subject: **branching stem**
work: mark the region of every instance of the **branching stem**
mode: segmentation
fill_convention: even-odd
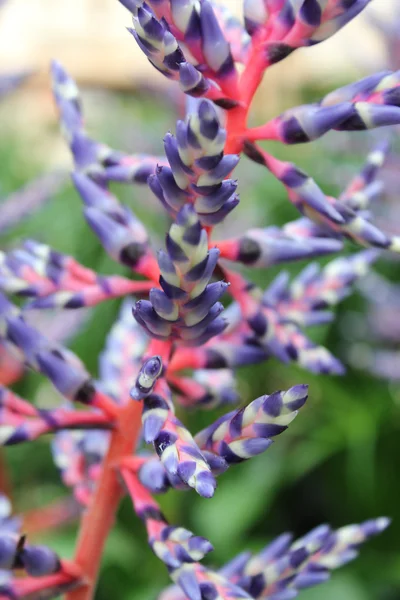
[[[83,518],[75,555],[75,561],[82,571],[83,575],[84,585],[70,592],[67,596],[67,600],[91,600],[94,595],[97,578],[104,546],[110,530],[113,525],[116,512],[123,494],[123,490],[115,469],[115,464],[125,456],[132,454],[137,442],[141,427],[141,418],[142,406],[140,402],[130,401],[127,405],[120,409],[117,428],[111,433],[110,447],[105,459],[99,484],[87,512]]]

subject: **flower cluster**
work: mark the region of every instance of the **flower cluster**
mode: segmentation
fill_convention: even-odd
[[[301,590],[325,582],[329,579],[330,572],[355,558],[359,545],[372,536],[379,534],[387,525],[387,520],[383,518],[365,522],[359,525],[350,525],[334,531],[327,525],[319,526],[300,539],[293,541],[293,535],[283,534],[269,544],[258,554],[254,556],[249,552],[244,552],[222,568],[217,574],[198,564],[189,564],[175,571],[173,577],[182,589],[183,593],[176,587],[169,588],[160,596],[160,600],[182,600],[186,597],[200,599],[218,594],[222,597],[243,598],[272,598],[276,600],[289,600],[296,597]]]
[[[0,598],[38,597],[43,589],[54,597],[73,588],[79,580],[79,570],[74,564],[60,559],[55,552],[45,546],[32,545],[26,541],[26,536],[20,533],[21,521],[18,517],[11,517],[11,504],[6,496],[0,495]],[[15,573],[23,573],[25,577],[18,577]]]
[[[355,312],[345,314],[341,326],[346,341],[348,362],[357,369],[364,369],[376,376],[388,380],[397,382],[399,378],[400,355],[398,351],[398,342],[400,338],[400,332],[397,325],[400,307],[398,286],[381,274],[371,271],[366,278],[359,281],[358,288],[367,306],[366,318]],[[389,142],[378,142],[376,149],[371,155],[365,166],[364,172],[370,180],[368,187],[368,201],[359,197],[363,210],[372,210],[376,215],[376,220],[382,228],[395,234],[399,233],[398,221],[399,211],[398,207],[396,174],[399,167],[399,153],[396,141],[397,129],[386,132],[392,147],[389,154]],[[370,22],[382,36],[386,49],[388,65],[395,71],[400,65],[400,8],[394,5],[390,20],[380,19],[376,13],[369,14]],[[385,72],[375,78],[384,82],[389,73]],[[384,84],[380,91],[384,93]],[[373,81],[374,76],[368,78]],[[379,295],[375,292],[379,288]]]
[[[358,546],[387,527],[388,519],[380,518],[334,531],[325,525],[294,542],[285,534],[255,557],[245,553],[217,573],[199,563],[212,548],[210,542],[181,527],[169,524],[153,496],[171,489],[192,489],[207,499],[214,495],[218,479],[229,467],[267,451],[274,438],[284,432],[307,400],[308,387],[302,384],[241,403],[234,374],[239,367],[268,360],[291,361],[314,373],[343,374],[344,366],[328,350],[312,341],[304,331],[308,326],[325,324],[333,318],[332,308],[349,294],[355,283],[365,275],[382,250],[400,251],[399,237],[387,234],[371,221],[367,208],[377,192],[376,177],[387,150],[381,146],[369,156],[366,166],[337,199],[325,194],[313,179],[296,166],[271,156],[258,142],[273,140],[286,144],[311,142],[331,130],[360,130],[400,123],[399,73],[382,73],[337,90],[316,103],[291,109],[258,128],[246,127],[252,100],[266,69],[299,48],[323,42],[363,10],[369,0],[244,0],[244,25],[210,0],[120,0],[132,15],[132,36],[155,69],[179,86],[190,98],[187,115],[164,140],[165,158],[125,154],[93,139],[85,128],[77,85],[58,62],[52,64],[53,90],[64,134],[74,159],[73,183],[82,200],[84,217],[110,257],[125,267],[126,276],[102,276],[73,259],[31,239],[0,255],[0,290],[27,299],[21,308],[0,295],[0,343],[7,355],[48,378],[62,398],[58,407],[40,410],[4,386],[0,390],[0,439],[4,446],[25,442],[53,432],[53,454],[63,480],[86,510],[74,561],[67,571],[53,554],[41,564],[42,551],[18,541],[4,567],[23,566],[31,575],[53,573],[58,579],[42,580],[27,592],[27,580],[1,589],[1,598],[56,597],[68,576],[77,588],[68,595],[69,600],[92,599],[102,550],[121,497],[126,492],[146,528],[151,549],[165,564],[176,586],[162,593],[162,600],[256,598],[288,600],[304,588],[325,582],[330,571],[355,558]],[[253,228],[232,239],[218,240],[213,231],[238,205],[237,181],[231,177],[242,153],[266,169],[282,183],[300,218],[281,227]],[[29,316],[34,309],[83,309],[117,297],[127,297],[99,360],[99,378],[94,380],[78,357],[56,340],[43,334]],[[162,249],[154,247],[152,237],[134,213],[109,191],[109,182],[148,185],[172,221]],[[329,261],[323,268],[312,262],[292,280],[283,270],[265,291],[241,274],[240,266],[262,267],[333,254],[342,249],[348,239],[367,249]],[[203,409],[229,405],[229,411],[194,436],[175,414],[177,405]]]

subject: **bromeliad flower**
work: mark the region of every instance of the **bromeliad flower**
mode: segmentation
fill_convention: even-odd
[[[250,552],[244,552],[217,572],[205,568],[198,563],[184,565],[173,571],[173,579],[178,583],[183,592],[176,586],[168,588],[159,596],[159,600],[198,600],[219,594],[223,597],[234,598],[270,598],[274,600],[289,600],[296,597],[302,590],[325,582],[329,579],[331,571],[357,558],[359,545],[383,531],[388,525],[388,520],[384,518],[367,521],[359,525],[350,525],[334,531],[327,524],[318,527],[294,542],[292,534],[284,534],[274,540],[258,554],[253,556]]]
[[[354,558],[358,545],[388,526],[385,518],[333,531],[325,525],[294,543],[285,535],[255,557],[245,554],[217,573],[198,562],[213,549],[209,541],[169,522],[152,495],[191,488],[206,499],[214,495],[218,480],[229,467],[267,451],[274,438],[284,432],[307,400],[308,388],[303,384],[262,396],[232,411],[232,404],[241,402],[235,379],[235,369],[270,359],[296,363],[314,373],[342,374],[345,368],[328,350],[309,339],[303,329],[332,321],[331,309],[350,293],[353,285],[365,275],[382,250],[400,251],[399,238],[382,232],[372,221],[367,208],[381,189],[375,178],[388,150],[382,145],[369,156],[365,168],[337,199],[327,196],[313,179],[295,165],[276,159],[259,144],[266,139],[288,144],[311,142],[332,130],[360,130],[400,123],[399,73],[381,73],[341,89],[312,104],[291,109],[259,127],[248,129],[247,122],[252,100],[266,69],[297,49],[324,41],[361,12],[369,0],[250,0],[244,2],[244,26],[211,0],[120,0],[133,16],[132,36],[152,65],[190,97],[187,114],[164,139],[165,159],[121,152],[91,138],[83,124],[81,102],[76,84],[58,62],[52,64],[53,88],[64,135],[73,155],[73,183],[82,200],[85,219],[108,254],[125,268],[125,276],[101,276],[73,259],[31,239],[1,254],[0,288],[29,300],[20,309],[0,296],[0,344],[50,380],[62,399],[58,407],[40,410],[5,387],[1,389],[0,431],[3,444],[15,444],[53,433],[53,454],[63,480],[86,510],[73,563],[80,577],[67,600],[92,599],[103,548],[122,495],[129,493],[136,513],[145,525],[151,549],[164,562],[179,590],[166,591],[162,598],[196,600],[254,598],[285,600],[295,597],[302,588],[327,580],[330,570]],[[258,227],[225,240],[214,239],[214,228],[233,212],[239,201],[237,181],[232,177],[241,153],[266,168],[283,184],[300,218],[281,227]],[[79,309],[125,295],[126,299],[100,358],[98,380],[92,377],[77,356],[36,329],[28,319],[31,309]],[[110,182],[147,184],[172,221],[162,249],[141,221],[109,191]],[[291,281],[284,271],[263,291],[240,273],[240,265],[260,268],[328,255],[340,251],[349,240],[369,249],[330,260],[323,268],[313,262]],[[176,404],[193,409],[231,406],[229,411],[194,436],[176,413]],[[47,597],[55,596],[49,583]]]
[[[90,175],[98,181],[114,180],[127,182],[132,181],[145,183],[157,164],[157,160],[152,157],[137,155],[130,156],[112,149],[107,146],[92,139],[87,133],[83,124],[83,118],[78,88],[68,74],[58,62],[53,62],[52,67],[53,89],[54,97],[60,113],[60,119],[64,135],[69,145],[74,159],[74,163],[77,170]]]
[[[54,597],[75,587],[80,581],[79,569],[72,563],[62,560],[50,548],[40,545],[32,545],[27,541],[26,536],[20,533],[21,521],[18,517],[11,517],[11,504],[6,496],[0,494],[0,597],[6,599],[37,597],[44,597],[40,594],[50,594]],[[24,577],[17,576],[22,572]]]

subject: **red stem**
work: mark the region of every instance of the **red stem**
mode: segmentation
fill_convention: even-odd
[[[36,597],[40,592],[52,589],[62,592],[62,590],[71,586],[80,585],[79,580],[81,576],[80,570],[74,564],[63,561],[61,570],[57,573],[41,577],[29,577],[18,579],[14,581],[14,587],[17,598]],[[4,598],[0,596],[1,600]]]
[[[95,406],[101,410],[112,420],[118,417],[120,410],[111,398],[99,390],[95,390],[97,391],[92,399],[92,405]]]
[[[220,253],[220,258],[226,259],[232,261],[236,261],[238,256],[239,248],[239,244],[237,239],[229,239],[225,240],[213,242],[213,246],[219,249]]]
[[[58,421],[56,425],[48,427],[48,431],[57,431],[63,429],[69,429],[73,428],[78,429],[86,429],[90,428],[97,429],[108,429],[113,427],[113,424],[107,416],[103,414],[97,414],[93,412],[85,411],[65,411],[61,409],[59,413],[55,412],[55,417]]]
[[[267,140],[270,141],[281,141],[278,130],[276,120],[274,119],[269,121],[264,125],[252,128],[246,130],[246,140],[253,141]]]
[[[168,368],[168,372],[167,379],[169,374],[178,371],[185,369],[199,369],[204,368],[205,364],[205,355],[204,351],[200,348],[177,348],[174,353],[169,364]]]
[[[226,128],[227,134],[227,141],[224,150],[225,154],[238,154],[243,150],[244,136],[246,129],[246,125],[248,110],[248,106],[242,104],[237,107],[228,111]]]
[[[251,49],[246,62],[246,66],[242,74],[240,81],[240,88],[242,91],[242,103],[249,108],[256,92],[263,78],[264,73],[268,65],[265,54],[265,44],[269,33],[267,29],[264,29],[253,35],[252,40]]]
[[[233,299],[239,304],[244,317],[251,314],[256,304],[247,291],[247,282],[241,274],[230,270],[225,267],[222,269],[226,280],[229,281],[230,285],[228,292]]]
[[[131,469],[122,467],[120,470],[121,476],[123,480],[133,504],[136,513],[139,514],[142,508],[146,506],[158,509],[158,505],[148,490],[140,482],[135,472]]]
[[[268,35],[268,31],[263,31],[259,34],[255,34],[252,39],[252,46],[246,64],[245,68],[240,79],[240,95],[238,107],[228,111],[227,126],[227,143],[225,149],[225,153],[238,153],[242,151],[243,147],[243,143],[247,136],[246,124],[249,111],[255,94],[263,78],[266,68],[269,66],[265,56],[264,48]]]
[[[100,481],[91,503],[83,519],[74,560],[82,570],[85,585],[67,594],[67,600],[92,600],[94,593],[103,550],[108,534],[114,523],[115,515],[124,492],[118,479],[115,466],[124,456],[132,454],[136,445],[141,427],[141,416],[142,408],[141,403],[130,401],[127,405],[120,409],[118,419],[118,427],[112,432],[109,450],[104,462]]]
[[[156,259],[151,252],[140,259],[139,264],[137,264],[133,270],[135,272],[141,274],[149,279],[152,284],[156,283],[158,286],[158,282],[160,274],[158,263]]]
[[[172,346],[172,342],[154,339],[152,339],[148,348],[147,353],[146,353],[148,357],[159,355],[165,367],[167,366],[169,361]]]

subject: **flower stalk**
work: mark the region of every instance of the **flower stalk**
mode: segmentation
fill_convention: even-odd
[[[111,434],[109,449],[102,468],[102,472],[97,489],[83,518],[74,558],[74,561],[81,569],[83,585],[67,594],[67,600],[90,600],[94,595],[104,547],[109,533],[115,521],[117,509],[124,493],[116,468],[119,461],[133,452],[137,443],[141,428],[141,403],[131,401],[119,411],[115,429]]]

